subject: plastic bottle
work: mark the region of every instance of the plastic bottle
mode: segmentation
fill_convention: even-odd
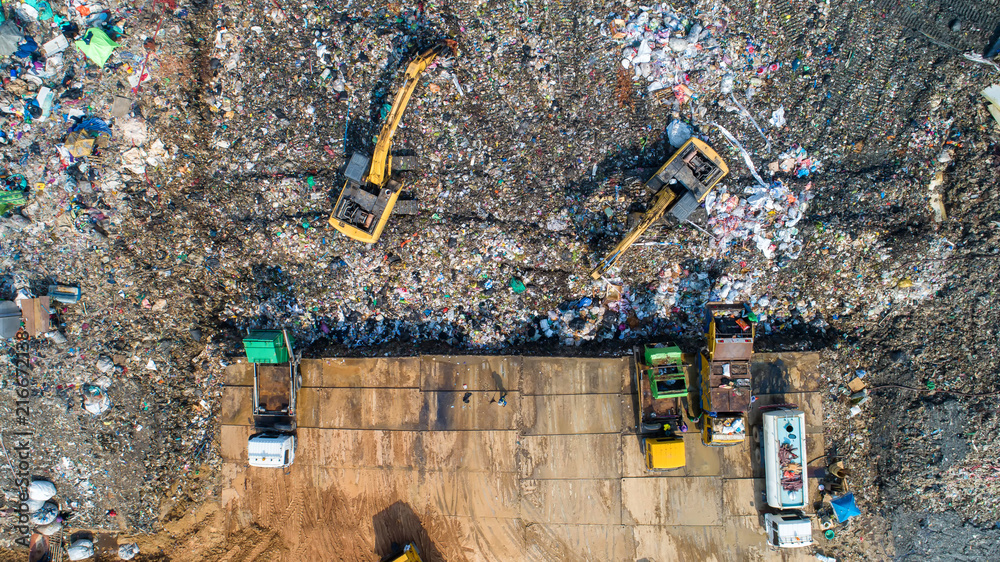
[[[49,116],[51,112],[51,109],[54,98],[54,93],[49,87],[42,86],[39,90],[36,99],[42,111],[41,115],[38,119],[38,121],[45,121]]]
[[[730,94],[733,90],[735,81],[734,77],[730,74],[726,74],[722,79],[720,86],[720,92],[724,95]]]

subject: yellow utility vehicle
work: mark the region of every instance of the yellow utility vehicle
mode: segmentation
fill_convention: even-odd
[[[393,137],[408,103],[424,70],[446,49],[456,50],[455,41],[445,41],[425,51],[408,64],[404,79],[382,126],[372,157],[355,151],[344,172],[347,179],[335,204],[329,222],[336,230],[357,241],[372,244],[378,240],[394,210],[399,214],[415,214],[415,204],[397,206],[397,200],[404,185],[402,181],[391,176],[394,170],[393,157],[390,153]],[[397,156],[396,169],[410,169],[412,162]]]
[[[647,471],[666,471],[686,466],[686,452],[682,433],[686,427],[685,418],[689,417],[687,365],[683,363],[681,350],[677,345],[653,344],[644,346],[641,361],[634,373],[640,408],[640,434]]]
[[[709,192],[729,171],[728,167],[718,154],[706,143],[698,139],[692,138],[683,145],[674,154],[645,184],[647,189],[655,194],[651,205],[642,218],[607,256],[603,258],[591,272],[591,278],[598,279],[617,262],[627,249],[637,241],[647,229],[662,218],[668,210],[680,221],[686,220],[698,207]]]
[[[389,558],[388,562],[423,562],[415,546],[412,542],[404,547],[402,552],[397,556]]]

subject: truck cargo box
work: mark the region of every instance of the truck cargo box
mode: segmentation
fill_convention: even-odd
[[[804,413],[798,410],[784,409],[762,412],[761,451],[761,458],[764,468],[767,505],[777,509],[799,509],[806,506],[808,493],[806,464],[807,460]]]

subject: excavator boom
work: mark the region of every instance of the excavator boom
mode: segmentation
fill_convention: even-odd
[[[648,228],[661,219],[669,209],[678,220],[685,220],[700,204],[708,193],[728,172],[728,167],[711,147],[702,141],[694,138],[686,142],[646,183],[646,187],[656,193],[651,206],[640,221],[607,256],[603,258],[591,272],[591,278],[598,279],[617,262],[627,249],[637,241]]]
[[[366,181],[380,187],[386,183],[391,174],[389,155],[394,134],[422,73],[448,45],[442,43],[426,51],[410,62],[405,73],[404,79],[396,95],[392,106],[381,129],[373,154],[370,171]]]
[[[592,278],[599,279],[605,271],[614,265],[625,251],[638,240],[647,229],[662,218],[668,208],[678,197],[670,188],[664,188],[654,196],[654,204],[644,215],[642,219],[597,266],[591,273]]]

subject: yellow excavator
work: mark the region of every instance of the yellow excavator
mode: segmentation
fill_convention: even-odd
[[[392,139],[421,74],[446,48],[455,52],[457,43],[448,39],[425,51],[409,63],[404,78],[382,126],[372,157],[355,151],[344,172],[347,179],[334,207],[329,222],[336,230],[353,239],[364,243],[373,244],[378,240],[394,210],[400,214],[415,214],[414,206],[396,205],[404,183],[392,177],[394,161],[390,151]],[[396,169],[409,169],[412,163],[407,157],[397,157]]]
[[[613,266],[629,247],[635,243],[648,228],[661,219],[668,210],[680,221],[686,220],[698,207],[712,188],[729,172],[728,167],[718,154],[706,143],[698,139],[692,138],[682,145],[666,163],[645,183],[645,187],[655,194],[649,208],[638,223],[607,256],[603,258],[591,272],[591,278],[600,279],[606,271]]]

